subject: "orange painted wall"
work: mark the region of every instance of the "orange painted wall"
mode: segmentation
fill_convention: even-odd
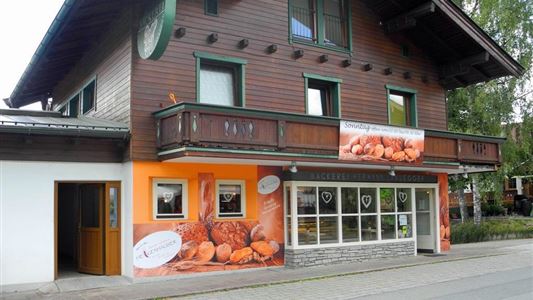
[[[257,220],[257,166],[231,165],[198,164],[194,163],[172,163],[150,162],[133,162],[133,224],[176,222],[176,220],[153,220],[153,213],[152,186],[152,179],[157,178],[171,179],[171,178],[188,180],[188,219],[184,220],[179,220],[179,222],[198,221],[199,208],[198,183],[198,173],[213,173],[216,180],[245,180],[246,184],[246,220]]]

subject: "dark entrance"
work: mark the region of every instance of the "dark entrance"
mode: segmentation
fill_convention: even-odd
[[[120,224],[119,219],[120,213],[120,183],[97,183],[68,182],[56,184],[57,200],[56,212],[57,232],[56,259],[58,270],[56,277],[77,277],[81,273],[97,275],[120,275]]]

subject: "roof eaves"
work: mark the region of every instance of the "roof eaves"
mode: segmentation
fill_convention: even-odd
[[[525,68],[518,62],[497,43],[481,28],[460,8],[450,0],[432,0],[439,8],[444,13],[451,19],[468,35],[477,43],[482,47],[509,72],[509,74],[514,76],[519,77],[525,73]]]
[[[68,16],[71,10],[74,5],[75,0],[65,0],[42,40],[37,48],[25,70],[21,76],[14,89],[8,101],[4,100],[9,107],[16,108],[20,107],[17,102],[18,93],[21,88],[25,83],[29,74],[30,74],[35,66],[39,61],[43,55],[49,44],[53,39],[61,27],[62,27],[63,23]]]

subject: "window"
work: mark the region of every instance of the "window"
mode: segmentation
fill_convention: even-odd
[[[59,107],[58,111],[64,116],[77,117],[80,113],[85,114],[95,109],[96,101],[96,79],[93,79],[86,85],[80,90],[76,92],[74,96],[65,104]]]
[[[77,95],[70,99],[68,105],[69,116],[72,117],[77,117],[79,113],[79,94],[77,94]]]
[[[154,219],[187,219],[188,190],[187,181],[179,179],[154,179],[152,188],[153,190],[153,211]]]
[[[286,233],[285,235],[287,239],[286,244],[287,242],[287,246],[292,244],[291,233],[291,224],[292,226],[291,219],[291,200],[290,202],[291,196],[291,190],[290,186],[286,186],[285,189],[285,200],[286,206],[285,204],[286,216]]]
[[[397,87],[386,86],[387,90],[389,124],[394,125],[400,126],[404,126],[417,127],[416,93],[416,91],[409,89]]]
[[[517,189],[517,179],[515,178],[511,178],[507,180],[508,185],[507,189]]]
[[[322,46],[341,48],[351,50],[351,26],[350,22],[351,14],[348,0],[290,0],[290,18],[291,40],[299,42],[307,42]]]
[[[305,87],[306,113],[310,115],[336,117],[340,117],[340,84],[342,80],[334,78],[304,73]]]
[[[218,0],[204,0],[204,4],[205,14],[208,15],[217,16],[218,14]]]
[[[197,72],[197,101],[201,103],[229,106],[244,106],[244,93],[245,79],[244,81],[245,72],[244,68],[246,61],[241,59],[215,55],[199,52],[195,52]]]
[[[306,246],[366,242],[385,240],[399,240],[413,237],[412,220],[412,188],[394,187],[367,187],[347,186],[333,187],[324,183],[324,186],[318,185],[307,186],[309,185],[292,186],[296,191],[296,198],[293,203],[296,207],[297,216],[295,221],[297,225],[296,236],[291,236],[291,221],[293,216],[290,210],[291,204],[289,200],[286,205],[287,235],[288,245],[297,238],[297,246]],[[291,185],[287,185],[285,189],[286,199],[290,199]]]
[[[88,112],[94,108],[95,104],[95,82],[94,80],[86,86],[82,91],[82,100],[83,114],[87,113]]]
[[[216,199],[217,215],[218,218],[245,218],[245,181],[229,180],[218,180],[216,189],[217,195]]]

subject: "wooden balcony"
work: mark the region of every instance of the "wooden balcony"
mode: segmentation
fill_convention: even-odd
[[[154,113],[157,124],[157,144],[161,160],[190,156],[193,152],[200,156],[286,160],[299,160],[333,162],[338,162],[339,140],[339,119],[232,107],[226,107],[194,103],[180,103]],[[497,165],[501,162],[500,148],[504,138],[470,135],[443,131],[425,130],[425,140],[424,165],[439,164],[457,165],[462,164]]]

